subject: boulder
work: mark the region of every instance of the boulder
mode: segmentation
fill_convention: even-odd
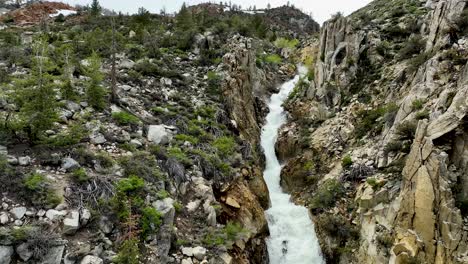
[[[12,259],[12,257],[14,253],[14,248],[11,246],[4,246],[0,245],[0,264],[10,264]]]
[[[31,158],[28,156],[24,156],[26,157],[20,157],[18,158],[18,162],[20,166],[26,166],[30,165],[31,161]]]
[[[102,259],[98,257],[90,255],[87,255],[89,256],[85,256],[81,261],[80,264],[102,264],[104,263]]]
[[[33,252],[29,249],[29,245],[27,243],[23,243],[16,247],[16,252],[20,258],[24,261],[28,261],[33,255]]]
[[[102,216],[98,224],[99,228],[104,234],[108,234],[111,233],[114,228],[114,226],[112,222],[108,217],[104,216]]]
[[[173,131],[175,128],[162,125],[150,125],[148,129],[147,137],[148,141],[150,141],[156,144],[165,144],[169,143],[172,139],[173,135]]]
[[[69,172],[74,170],[80,168],[80,164],[75,160],[71,158],[66,158],[62,160],[62,169],[63,169]]]
[[[106,138],[101,133],[98,133],[91,135],[90,140],[91,143],[95,145],[103,144],[103,143],[107,142]]]
[[[206,248],[205,248],[198,246],[194,248],[193,248],[192,252],[194,257],[200,261],[204,259],[206,255],[207,251]]]
[[[68,235],[72,235],[76,233],[79,228],[79,221],[80,216],[78,211],[71,211],[68,216],[64,219],[63,224],[63,233]]]
[[[7,224],[9,222],[9,218],[7,214],[5,213],[1,213],[0,216],[0,224],[3,225]]]
[[[129,59],[122,59],[120,62],[118,67],[121,69],[132,69],[134,67],[135,63],[135,62]]]
[[[174,221],[175,213],[175,209],[173,205],[175,201],[171,198],[165,198],[165,199],[154,202],[153,205],[163,216],[164,220],[164,224],[167,224],[172,225]]]
[[[52,209],[51,209],[47,211],[45,215],[49,220],[54,221],[58,220],[65,216],[68,213],[65,211],[60,211]]]
[[[10,212],[14,217],[16,219],[22,219],[26,213],[27,210],[26,207],[15,207],[10,210]]]

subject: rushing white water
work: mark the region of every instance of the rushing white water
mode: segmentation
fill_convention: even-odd
[[[269,189],[272,207],[266,211],[266,215],[270,231],[270,236],[267,242],[270,264],[320,264],[324,263],[312,221],[306,208],[301,206],[296,205],[290,201],[290,195],[284,193],[280,185],[280,178],[281,166],[277,158],[275,151],[275,144],[277,140],[278,130],[286,121],[285,113],[282,105],[298,82],[301,76],[305,73],[305,69],[301,67],[298,75],[293,79],[287,82],[282,85],[278,94],[272,95],[269,104],[269,113],[262,131],[261,142],[266,159],[266,167],[264,173],[264,177]]]

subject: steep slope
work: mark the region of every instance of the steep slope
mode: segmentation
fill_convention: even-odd
[[[316,58],[314,80],[298,87],[297,92],[290,100],[288,106],[292,121],[284,129],[278,147],[284,150],[283,158],[288,161],[283,174],[284,187],[296,193],[297,201],[306,201],[314,214],[322,248],[330,263],[463,263],[467,262],[468,223],[466,207],[466,161],[465,144],[467,103],[466,99],[468,46],[466,1],[452,0],[430,1],[377,1],[347,17],[337,16],[325,23],[321,31]]]
[[[85,10],[79,10],[79,16],[45,21],[27,28],[8,23],[7,28],[0,33],[0,117],[2,121],[0,128],[0,188],[2,192],[0,214],[0,263],[32,262],[37,263],[263,263],[268,262],[265,239],[269,234],[264,212],[270,205],[267,187],[262,177],[263,160],[260,148],[260,127],[266,114],[264,101],[279,84],[294,75],[296,68],[290,61],[280,56],[281,50],[267,39],[265,35],[273,35],[261,18],[240,12],[209,16],[184,9],[176,17],[151,14],[143,11],[133,16],[93,16]]]

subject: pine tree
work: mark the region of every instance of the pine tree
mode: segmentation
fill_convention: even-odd
[[[94,17],[100,16],[101,15],[102,7],[100,5],[98,0],[93,0],[90,8],[91,15]]]
[[[192,28],[193,24],[193,20],[192,15],[186,6],[185,2],[184,2],[176,18],[176,24],[178,28],[185,31],[185,30],[189,30]]]
[[[89,105],[98,110],[103,110],[106,105],[106,95],[107,93],[102,84],[104,77],[100,70],[101,66],[101,60],[97,54],[93,52],[92,56],[87,59],[89,63],[85,70],[86,76],[90,78],[87,84],[86,95]]]
[[[40,139],[45,131],[51,128],[58,117],[57,111],[56,93],[54,87],[54,79],[50,72],[56,69],[56,66],[48,56],[48,44],[44,41],[37,41],[33,46],[34,55],[32,62],[31,72],[28,78],[17,82],[18,87],[16,103],[20,108],[19,115],[20,120],[24,123],[24,129],[32,143]]]

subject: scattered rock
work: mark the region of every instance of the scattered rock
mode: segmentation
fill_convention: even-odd
[[[62,160],[62,169],[63,169],[69,172],[77,169],[80,168],[80,164],[75,160],[71,158],[66,158]]]
[[[162,145],[169,143],[172,139],[173,135],[170,131],[176,128],[169,127],[162,125],[150,125],[148,129],[147,138],[150,141],[156,144],[164,144]]]
[[[200,261],[204,259],[206,255],[207,251],[206,248],[205,248],[198,246],[194,248],[193,248],[192,252],[194,257]]]
[[[0,264],[10,264],[12,259],[12,257],[14,253],[14,248],[11,246],[4,246],[0,245]]]
[[[64,217],[67,213],[66,211],[60,211],[52,209],[51,209],[47,211],[45,215],[49,220],[54,221],[58,220]]]
[[[31,161],[31,158],[28,156],[24,156],[26,157],[20,157],[18,158],[18,162],[20,166],[26,166],[30,165]]]
[[[0,224],[3,225],[7,224],[9,222],[9,218],[7,214],[5,213],[1,213],[0,216]]]
[[[81,260],[80,264],[102,264],[104,263],[102,259],[98,257],[89,255],[87,256],[86,256]]]
[[[239,203],[238,203],[236,199],[233,198],[228,196],[226,199],[226,204],[232,207],[239,209],[241,207]]]
[[[15,218],[16,219],[22,219],[26,213],[27,209],[26,207],[16,207],[12,209],[11,208],[10,212]]]
[[[68,216],[68,217],[65,218],[63,222],[63,233],[69,235],[71,235],[75,233],[79,228],[79,220],[80,216],[78,211],[71,211]]]

